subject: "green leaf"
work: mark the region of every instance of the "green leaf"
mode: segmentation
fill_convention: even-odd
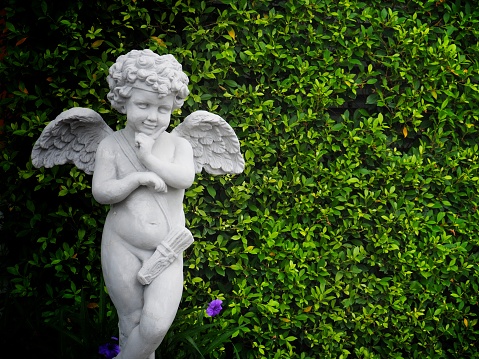
[[[344,128],[344,125],[342,123],[338,123],[334,125],[333,125],[331,129],[333,131],[339,131]]]
[[[216,198],[216,191],[212,186],[208,186],[206,187],[208,194],[209,192],[210,196],[214,198],[215,196]]]

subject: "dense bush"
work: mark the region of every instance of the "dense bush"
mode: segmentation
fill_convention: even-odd
[[[479,10],[474,1],[399,0],[386,3],[378,0],[208,1],[21,1],[7,0],[3,41],[5,57],[0,61],[2,143],[0,211],[4,213],[1,250],[4,287],[2,313],[2,347],[21,341],[25,352],[44,352],[53,357],[93,357],[97,346],[116,333],[114,311],[104,290],[99,263],[99,242],[106,209],[91,198],[91,178],[72,166],[34,170],[29,159],[31,148],[45,125],[63,110],[78,105],[98,110],[113,128],[125,122],[106,102],[106,70],[119,55],[133,49],[147,48],[176,56],[190,77],[191,94],[182,110],[173,114],[175,125],[188,113],[201,108],[220,114],[236,129],[246,162],[244,175],[219,177],[200,174],[184,200],[188,223],[197,240],[186,253],[184,297],[172,333],[179,333],[208,322],[208,333],[233,331],[232,339],[210,357],[229,357],[236,352],[242,358],[478,358],[479,166],[478,126],[479,104]],[[222,298],[226,307],[220,316],[208,319],[199,314],[213,298]],[[170,336],[161,349],[171,343],[178,355],[188,348]],[[206,335],[193,338],[204,350],[214,339]]]

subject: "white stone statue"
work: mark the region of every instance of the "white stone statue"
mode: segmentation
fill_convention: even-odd
[[[50,167],[71,162],[88,174],[93,174],[92,187],[93,196],[99,203],[111,205],[103,230],[101,249],[101,263],[107,289],[118,313],[121,351],[117,358],[126,359],[154,359],[156,350],[174,320],[182,294],[183,284],[183,251],[194,241],[190,231],[186,229],[183,207],[184,191],[194,183],[195,174],[203,169],[212,174],[241,173],[245,167],[237,137],[233,130],[221,117],[205,111],[196,111],[185,118],[183,122],[171,131],[167,132],[172,111],[181,107],[188,94],[188,79],[181,66],[172,55],[158,55],[149,50],[135,50],[119,57],[109,71],[108,81],[110,90],[108,98],[114,108],[128,117],[125,128],[115,132],[103,120],[97,112],[84,108],[72,108],[62,113],[43,130],[32,151],[32,162],[35,167]]]

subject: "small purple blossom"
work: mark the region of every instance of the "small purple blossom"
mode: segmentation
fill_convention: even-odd
[[[222,305],[222,300],[218,299],[217,299],[210,302],[208,308],[206,309],[206,313],[210,316],[212,317],[217,315],[221,312],[222,308],[221,303]]]
[[[98,353],[108,359],[111,359],[117,356],[120,352],[120,348],[118,344],[113,342],[109,342],[99,346],[99,350]],[[111,339],[117,342],[118,342],[118,338],[114,337],[111,337]]]

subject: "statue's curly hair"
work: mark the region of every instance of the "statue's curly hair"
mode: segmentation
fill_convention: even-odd
[[[126,54],[119,56],[115,64],[110,67],[107,79],[110,91],[107,96],[113,108],[124,114],[125,112],[125,102],[130,97],[136,81],[142,81],[154,91],[158,93],[160,98],[168,95],[172,93],[176,94],[173,106],[174,109],[180,108],[183,104],[185,99],[189,94],[188,85],[189,80],[186,74],[182,70],[181,64],[171,54],[161,56],[148,49],[143,50],[133,50]]]

